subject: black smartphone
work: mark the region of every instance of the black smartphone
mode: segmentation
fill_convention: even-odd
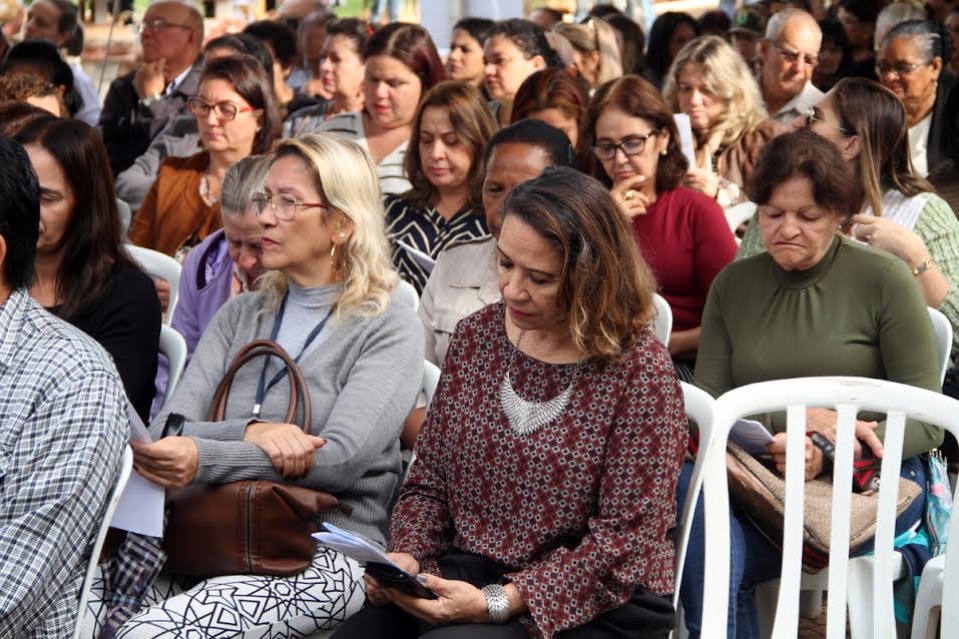
[[[428,599],[437,599],[438,595],[421,584],[413,576],[397,567],[378,562],[366,562],[366,573],[375,579],[382,587],[395,588],[417,597]]]

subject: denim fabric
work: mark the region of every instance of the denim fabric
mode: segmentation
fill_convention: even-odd
[[[781,569],[782,553],[750,522],[733,509],[730,514],[730,561],[729,614],[727,622],[727,638],[752,639],[759,637],[754,587],[778,577]],[[705,555],[704,546],[703,503],[701,498],[697,504],[686,554],[680,598],[690,639],[700,638],[703,601]],[[908,529],[923,515],[924,495],[920,495],[897,519],[896,535]],[[925,490],[925,469],[920,456],[903,461],[901,476],[916,482]],[[677,513],[681,513],[692,472],[692,462],[686,462],[677,484]],[[855,552],[859,555],[871,552],[873,543],[869,542]]]

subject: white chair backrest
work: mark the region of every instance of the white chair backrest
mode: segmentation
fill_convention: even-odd
[[[73,634],[73,639],[80,639],[81,624],[85,611],[106,535],[120,499],[131,473],[133,462],[132,448],[125,444],[120,464],[114,484],[108,496],[105,510],[96,535],[87,564],[79,595],[75,628]]]
[[[428,360],[424,360],[424,370],[423,389],[426,399],[426,406],[428,409],[432,401],[440,377],[441,371],[437,366]]]
[[[929,316],[934,330],[941,367],[940,384],[943,382],[949,365],[952,348],[953,338],[953,327],[947,318],[943,313],[936,309],[928,307]]]
[[[411,305],[414,310],[418,310],[419,302],[419,297],[413,285],[404,280],[400,279],[398,283],[398,291],[402,299],[406,300]]]
[[[858,411],[871,411],[887,415],[881,476],[899,477],[906,417],[947,429],[959,436],[959,402],[951,398],[918,388],[880,380],[836,377],[792,379],[746,385],[726,393],[715,402],[712,441],[707,451],[704,498],[706,539],[705,586],[702,627],[712,629],[711,637],[724,637],[727,617],[729,572],[729,547],[728,498],[725,451],[729,430],[738,418],[764,413],[787,411],[787,449],[786,500],[780,589],[772,638],[797,637],[803,534],[804,463],[788,463],[789,459],[804,459],[806,407],[819,407],[837,410],[838,420],[833,480],[836,486],[852,486],[854,423]],[[894,527],[898,481],[884,481],[879,490],[873,578],[872,637],[891,639],[895,636],[892,584]],[[851,490],[835,490],[832,497],[827,638],[845,637],[849,556],[848,549]],[[959,553],[947,550],[944,601],[959,601]],[[943,609],[943,636],[959,636],[959,606],[948,606]],[[949,533],[959,535],[959,509],[953,509]]]
[[[656,316],[653,320],[653,329],[656,336],[664,345],[668,346],[671,332],[673,319],[671,309],[668,303],[660,294],[653,293],[653,301],[656,311]]]
[[[125,245],[129,253],[148,275],[165,280],[170,285],[170,291],[164,323],[169,325],[172,320],[173,314],[178,298],[178,291],[181,267],[179,262],[167,255],[154,250],[129,244]]]
[[[163,400],[165,404],[172,395],[186,365],[187,355],[187,345],[184,338],[172,327],[165,325],[161,325],[159,344],[159,352],[168,359],[168,379]]]
[[[698,427],[699,437],[697,454],[680,518],[679,535],[676,554],[673,602],[674,608],[678,606],[680,589],[687,545],[692,525],[693,515],[702,485],[706,455],[712,436],[713,412],[715,401],[708,393],[688,383],[680,382],[683,391],[685,411],[688,419]]]

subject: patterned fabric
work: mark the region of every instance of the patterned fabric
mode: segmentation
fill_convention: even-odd
[[[51,316],[20,290],[14,292],[0,307],[0,635],[5,637],[63,639],[73,632],[79,588],[92,541],[96,533],[128,436],[127,400],[119,376],[105,352],[80,331]]]
[[[421,295],[430,274],[408,249],[409,247],[426,254],[435,260],[441,251],[455,243],[489,236],[485,221],[485,216],[466,206],[448,220],[431,208],[423,209],[414,208],[400,196],[387,196],[385,200],[387,233],[391,243],[392,259],[402,279],[413,285]]]
[[[161,575],[144,598],[147,608],[125,623],[115,635],[118,639],[205,638],[283,639],[308,637],[318,631],[331,629],[359,610],[365,600],[362,578],[364,570],[352,560],[330,549],[319,548],[312,565],[304,573],[291,577],[252,576],[224,576],[201,581],[170,575]],[[103,601],[104,583],[99,573],[93,583],[89,610],[83,621],[83,637],[94,637],[100,629],[104,612]]]
[[[420,561],[423,571],[438,574],[437,558],[451,546],[486,557],[507,567],[506,578],[517,586],[532,616],[525,620],[529,634],[547,636],[582,625],[603,612],[624,605],[637,585],[657,595],[672,592],[674,556],[675,490],[683,459],[687,432],[682,396],[668,353],[649,329],[644,330],[634,348],[621,361],[593,360],[584,363],[565,412],[559,420],[523,437],[514,434],[501,410],[497,394],[513,350],[503,328],[504,304],[496,303],[461,321],[448,353],[438,389],[416,447],[417,456],[392,517],[390,551],[410,553]],[[548,365],[518,354],[511,370],[512,385],[521,396],[532,401],[547,401],[568,386],[575,365]]]
[[[96,602],[91,602],[84,614],[92,611],[95,619],[99,616],[98,609],[105,608],[102,623],[96,639],[112,639],[119,628],[144,606],[144,598],[157,577],[168,556],[163,552],[159,538],[129,532],[125,534],[123,542],[115,555],[99,566],[98,591],[101,593]],[[85,636],[95,636],[91,633]]]

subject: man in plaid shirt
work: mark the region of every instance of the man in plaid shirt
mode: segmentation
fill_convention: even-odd
[[[40,218],[39,186],[26,153],[19,145],[0,135],[0,637],[59,638],[72,635],[84,569],[128,435],[127,405],[122,384],[110,358],[89,338],[46,312],[29,297]]]

